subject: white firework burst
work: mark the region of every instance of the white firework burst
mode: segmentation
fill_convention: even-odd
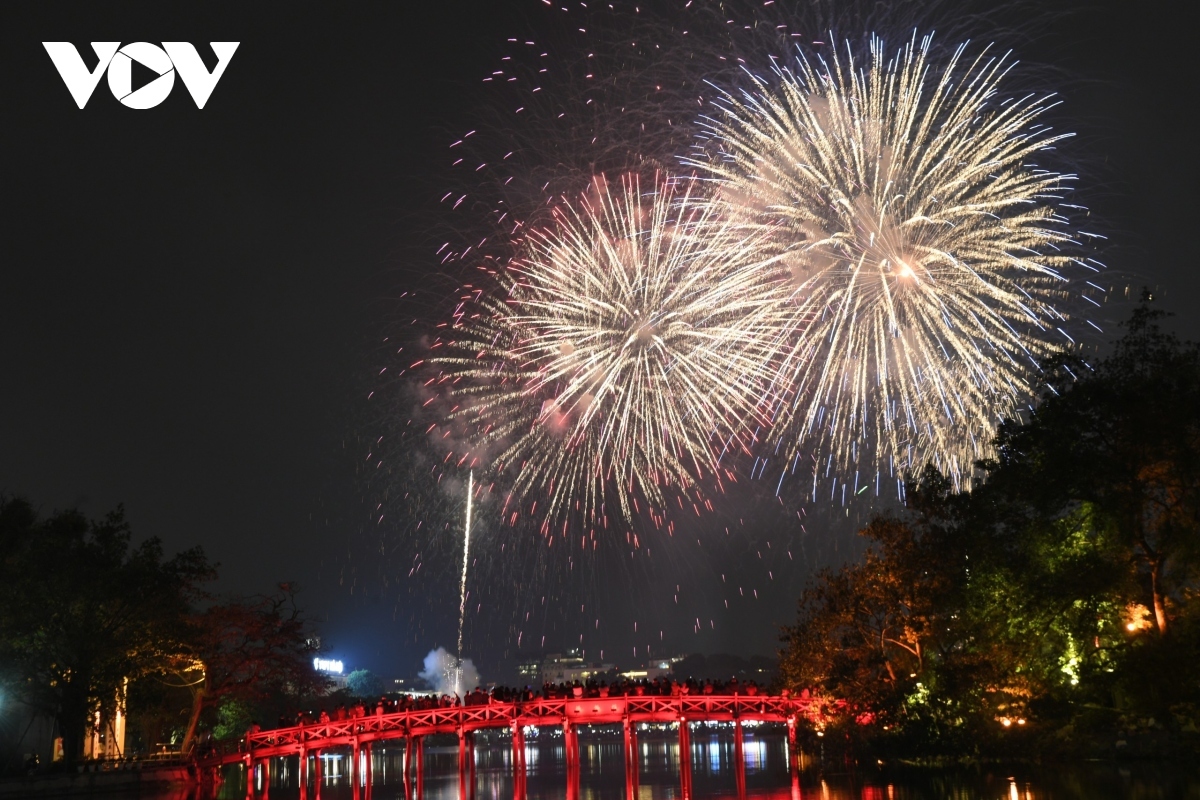
[[[556,206],[549,224],[525,234],[511,263],[497,273],[499,291],[469,293],[447,340],[448,355],[437,360],[445,392],[455,405],[450,421],[468,426],[470,449],[492,453],[495,468],[509,473],[513,502],[506,513],[516,514],[523,501],[545,521],[544,532],[553,534],[572,517],[582,530],[608,527],[612,511],[625,521],[648,511],[660,526],[668,499],[697,512],[706,503],[704,485],[720,487],[719,461],[726,450],[744,448],[762,414],[763,389],[769,379],[766,326],[774,295],[767,285],[781,282],[763,233],[717,218],[715,206],[694,196],[695,180],[658,177],[644,190],[636,176],[626,174],[616,187],[597,177],[587,195]]]
[[[1040,167],[1037,161],[1063,137],[1040,122],[1054,98],[1032,94],[1006,99],[999,90],[1015,62],[984,48],[971,58],[965,45],[939,65],[930,52],[931,39],[914,40],[889,57],[881,40],[874,38],[861,64],[850,46],[821,60],[800,55],[790,67],[777,63],[770,77],[753,77],[748,91],[724,94],[715,113],[705,118],[703,142],[685,162],[715,181],[718,213],[768,235],[792,277],[763,348],[774,351],[775,438],[785,446],[779,477],[795,471],[802,451],[811,456],[814,496],[820,480],[829,476],[854,492],[930,462],[957,480],[969,480],[974,459],[986,456],[996,425],[1033,394],[1039,360],[1059,343],[1064,316],[1054,307],[1068,289],[1062,270],[1070,261],[1063,248],[1073,241],[1068,224],[1056,206],[1071,177]]]

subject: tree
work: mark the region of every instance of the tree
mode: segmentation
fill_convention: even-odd
[[[275,594],[232,599],[209,607],[192,618],[191,646],[175,665],[181,673],[200,673],[194,684],[193,706],[182,746],[184,754],[192,751],[202,712],[230,699],[252,704],[276,694],[296,696],[323,691],[329,682],[315,671],[312,660],[319,647],[311,626],[296,603],[294,586],[282,583]]]
[[[1170,628],[1171,603],[1178,600],[1195,572],[1200,544],[1200,348],[1160,329],[1163,313],[1150,308],[1148,295],[1135,311],[1113,353],[1090,369],[1078,360],[1063,356],[1050,363],[1051,388],[1027,424],[1015,421],[1004,424],[997,437],[998,459],[984,465],[989,475],[988,482],[1030,505],[1041,517],[1058,517],[1086,503],[1104,526],[1110,524],[1144,593],[1142,602],[1151,610],[1156,631],[1165,636]]]
[[[963,652],[965,616],[961,613],[962,591],[969,561],[962,544],[961,525],[952,518],[957,512],[948,481],[934,470],[927,471],[921,484],[909,484],[910,513],[902,517],[881,514],[859,533],[872,541],[861,563],[848,565],[837,571],[823,570],[801,597],[798,624],[784,630],[780,667],[782,681],[793,690],[815,689],[848,702],[851,709],[869,709],[895,726],[908,711],[914,697],[927,697],[931,680],[930,667],[943,661],[948,653]]]
[[[1121,608],[1106,540],[1096,536],[1086,509],[1055,520],[1025,520],[983,488],[955,494],[941,473],[928,468],[919,482],[907,484],[908,509],[902,514],[877,516],[860,533],[873,541],[862,562],[820,574],[802,597],[797,625],[786,629],[780,666],[789,689],[812,689],[847,703],[846,710],[870,713],[896,745],[929,755],[941,750],[971,749],[996,732],[997,721],[1029,718],[1033,702],[1048,698],[1088,699],[1114,665],[1113,649],[1125,643],[1117,624]]]
[[[245,702],[233,697],[225,697],[217,708],[217,721],[212,730],[213,738],[219,741],[237,739],[243,736],[253,722],[253,714]]]
[[[100,521],[90,521],[73,509],[41,519],[27,500],[0,498],[0,664],[4,665],[0,680],[34,707],[58,719],[68,763],[81,756],[88,727],[98,709],[112,709],[125,682],[164,669],[185,644],[189,606],[199,595],[199,585],[213,576],[213,570],[198,547],[165,560],[160,540],[152,537],[131,549],[131,532],[120,506]]]
[[[365,669],[359,669],[351,672],[347,677],[347,689],[352,697],[363,699],[379,698],[387,691],[381,678],[369,670]]]
[[[1200,395],[1200,348],[1160,330],[1161,315],[1142,303],[1110,355],[1091,366],[1063,354],[1044,364],[1050,387],[1026,421],[1006,421],[996,438],[997,458],[979,463],[981,478],[970,491],[955,492],[933,468],[907,485],[907,507],[900,515],[876,517],[861,533],[873,542],[862,562],[819,574],[802,597],[797,624],[785,630],[780,669],[792,688],[815,688],[874,711],[892,734],[925,733],[924,743],[958,742],[965,747],[997,735],[1000,724],[1033,720],[1066,727],[1086,718],[1117,720],[1124,712],[1160,720],[1194,718],[1200,705]]]

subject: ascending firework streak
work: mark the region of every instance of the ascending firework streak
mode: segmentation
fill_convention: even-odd
[[[463,549],[463,555],[460,585],[460,605],[458,627],[457,652],[457,659],[455,667],[455,686],[457,694],[461,688],[463,640],[463,636],[467,595],[466,588],[473,502],[473,469],[469,474]]]
[[[549,225],[526,234],[512,263],[497,273],[502,288],[490,294],[478,289],[466,297],[448,345],[451,354],[436,361],[445,371],[442,382],[456,407],[450,420],[472,426],[471,448],[495,453],[494,462],[512,475],[512,495],[503,517],[515,520],[520,501],[532,496],[547,535],[563,534],[572,515],[582,531],[606,528],[610,511],[627,519],[648,507],[660,514],[671,486],[699,512],[698,482],[715,475],[723,448],[743,448],[753,433],[766,380],[768,357],[760,348],[772,332],[761,330],[772,296],[769,285],[783,281],[761,232],[739,228],[715,216],[712,205],[693,198],[694,180],[658,178],[644,192],[636,176],[624,176],[617,187],[598,177],[587,196],[559,204]]]
[[[1051,103],[1048,97],[1002,98],[997,88],[1014,63],[985,49],[971,61],[961,46],[942,68],[933,64],[929,39],[914,40],[889,59],[880,40],[873,38],[866,63],[857,63],[851,48],[815,62],[800,54],[793,69],[777,63],[770,78],[752,77],[752,90],[724,96],[704,123],[704,142],[686,162],[714,179],[719,213],[742,220],[748,229],[768,231],[791,274],[791,288],[769,335],[775,352],[776,442],[784,445],[778,479],[796,470],[801,451],[811,454],[814,500],[819,480],[830,477],[857,493],[886,476],[932,463],[957,480],[969,480],[972,461],[985,455],[997,423],[1032,393],[1037,358],[1047,354],[1064,318],[1051,304],[1067,289],[1059,271],[1070,260],[1062,249],[1071,238],[1054,204],[1070,177],[1040,168],[1033,160],[1064,136],[1038,122]]]

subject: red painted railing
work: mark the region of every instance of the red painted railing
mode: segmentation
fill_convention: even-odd
[[[363,745],[372,742],[437,734],[463,734],[481,730],[519,727],[660,722],[748,721],[784,723],[813,714],[815,702],[804,697],[691,695],[685,696],[622,696],[598,698],[538,699],[532,701],[508,703],[504,702],[407,711],[249,733],[245,739],[197,759],[204,766],[322,750],[331,747]]]

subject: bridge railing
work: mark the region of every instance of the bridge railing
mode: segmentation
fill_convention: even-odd
[[[720,721],[784,722],[787,726],[789,767],[794,794],[799,792],[797,737],[800,717],[820,723],[821,703],[805,693],[800,697],[745,695],[627,696],[545,699],[401,711],[250,733],[239,742],[224,743],[197,756],[198,766],[206,770],[243,760],[264,787],[269,785],[274,759],[300,755],[298,781],[303,799],[312,774],[320,787],[323,768],[318,752],[335,747],[350,747],[349,777],[355,800],[360,799],[359,788],[372,785],[373,759],[359,757],[378,743],[405,738],[404,780],[407,787],[412,771],[418,797],[422,790],[425,736],[432,734],[457,734],[459,797],[467,796],[475,778],[475,731],[510,727],[512,734],[512,761],[514,798],[525,798],[525,765],[524,729],[528,726],[561,726],[567,777],[567,799],[579,800],[579,725],[620,724],[623,730],[626,797],[638,797],[638,750],[639,724]],[[681,794],[691,796],[691,726],[679,723],[673,730],[679,738]],[[745,794],[744,725],[733,725],[736,778],[740,796]],[[253,797],[256,783],[248,780],[248,797]]]
[[[734,719],[782,722],[797,716],[809,716],[815,702],[805,698],[758,695],[720,695],[642,696],[624,696],[544,699],[413,710],[253,732],[237,743],[224,743],[198,758],[202,761],[227,761],[237,753],[249,754],[256,750],[312,749],[343,744],[355,740],[375,740],[427,734],[509,727],[513,725],[610,724],[621,720],[671,722],[684,718],[693,721]]]

